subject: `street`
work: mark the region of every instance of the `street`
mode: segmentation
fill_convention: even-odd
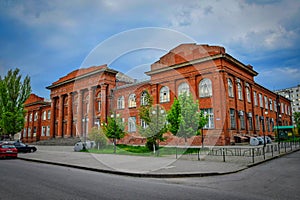
[[[248,169],[238,173],[227,175],[210,177],[165,179],[137,178],[107,174],[51,165],[30,162],[16,159],[0,160],[0,175],[1,179],[0,186],[0,200],[27,199],[247,199],[251,200],[256,199],[297,199],[300,194],[299,186],[298,185],[300,178],[299,166],[300,162],[300,151],[294,153]]]

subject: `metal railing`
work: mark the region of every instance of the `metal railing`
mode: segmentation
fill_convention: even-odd
[[[182,147],[184,146],[177,146],[178,154],[176,150],[176,158],[185,159],[200,160],[198,161],[205,160],[217,161],[228,162],[232,162],[248,164],[260,162],[267,159],[270,159],[277,156],[291,152],[295,150],[300,149],[300,144],[299,140],[294,142],[284,142],[278,143],[266,144],[266,146],[262,145],[256,146],[207,146],[203,148],[196,146]],[[183,153],[188,151],[189,149],[193,149],[192,153]]]

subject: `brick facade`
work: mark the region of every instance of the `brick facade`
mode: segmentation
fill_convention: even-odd
[[[76,70],[65,76],[46,88],[51,90],[51,104],[32,94],[24,105],[27,111],[27,118],[33,113],[38,112],[40,116],[44,111],[51,112],[50,120],[42,120],[37,123],[27,121],[22,135],[24,140],[28,142],[50,138],[71,137],[85,137],[93,126],[100,126],[114,112],[123,119],[126,125],[127,134],[120,142],[132,144],[143,144],[146,140],[140,136],[134,124],[140,125],[141,121],[138,114],[138,109],[141,105],[143,92],[147,92],[153,97],[154,103],[162,106],[165,110],[169,110],[175,98],[182,90],[188,90],[199,103],[199,107],[210,116],[210,122],[204,130],[205,144],[210,145],[227,145],[234,142],[234,136],[256,136],[264,134],[274,136],[273,125],[285,125],[291,125],[291,110],[290,101],[255,83],[254,78],[258,73],[249,65],[245,65],[225,52],[224,47],[192,44],[182,44],[175,48],[151,65],[151,70],[145,73],[150,77],[149,81],[137,82],[104,65]],[[184,142],[168,133],[167,138],[162,144],[170,145]],[[201,140],[198,135],[187,141],[193,145],[201,145]],[[50,127],[50,135],[41,134],[44,126]],[[36,134],[28,136],[29,127],[36,127]]]

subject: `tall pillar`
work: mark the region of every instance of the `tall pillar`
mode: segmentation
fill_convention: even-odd
[[[109,85],[105,84],[101,84],[101,122],[106,122],[107,110],[106,111],[107,105],[107,86]],[[114,102],[114,99],[113,100]]]
[[[77,127],[78,135],[76,136],[82,136],[82,132],[83,134],[82,129],[82,102],[83,104],[82,99],[82,91],[80,90],[78,90],[78,105],[77,120]]]
[[[55,123],[56,119],[54,118],[56,118],[55,114],[56,108],[55,109],[56,105],[56,98],[52,98],[51,103],[51,112],[50,127],[50,137],[53,137],[54,139],[55,135]]]
[[[59,112],[58,116],[59,114],[58,119],[58,131],[57,136],[58,138],[62,137],[63,129],[63,116],[64,102],[64,98],[61,94],[59,97]]]
[[[91,130],[94,125],[94,89],[95,88],[91,87],[89,89],[89,100],[88,117],[89,121],[88,122],[88,133]]]
[[[72,127],[73,119],[72,104],[72,93],[69,93],[68,96],[68,106],[67,110],[68,114],[67,123],[67,132],[65,137],[71,137],[72,133]]]

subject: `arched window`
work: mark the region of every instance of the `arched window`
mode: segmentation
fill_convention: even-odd
[[[170,92],[168,87],[167,86],[163,86],[160,90],[160,103],[169,102],[170,100]]]
[[[199,84],[199,96],[202,97],[208,97],[212,96],[212,83],[210,79],[206,78],[202,80],[201,80]]]
[[[238,99],[240,100],[244,99],[242,97],[242,87],[240,83],[237,84],[238,92]]]
[[[149,104],[147,103],[149,103],[147,98],[148,94],[147,91],[143,91],[141,95],[141,105],[144,105],[142,106],[147,105]]]
[[[234,97],[233,87],[233,83],[232,83],[231,79],[228,78],[228,93],[229,97]]]
[[[178,87],[178,96],[184,94],[185,92],[188,96],[189,94],[189,85],[186,83],[185,82],[181,83]]]
[[[134,94],[130,94],[129,97],[128,102],[128,106],[129,108],[136,107],[136,95]]]
[[[117,107],[119,109],[124,109],[125,107],[125,105],[124,96],[122,96],[118,98]]]

